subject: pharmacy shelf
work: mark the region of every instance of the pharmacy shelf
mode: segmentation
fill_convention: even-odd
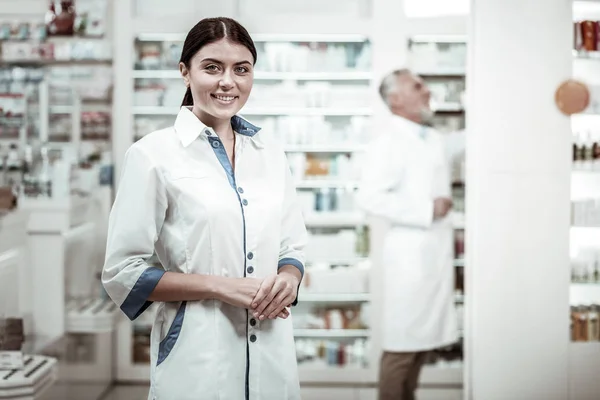
[[[432,109],[434,112],[441,113],[445,113],[462,112],[464,111],[464,107],[462,104],[458,103],[441,103],[436,105],[432,105]]]
[[[450,216],[454,228],[457,229],[465,229],[465,216],[464,212],[459,212],[453,211]]]
[[[258,108],[249,108],[245,110],[241,109],[240,114],[245,115],[276,116],[288,115],[307,116],[368,116],[372,114],[372,110],[366,107],[360,108],[325,108],[327,107],[319,108],[302,107],[288,108],[264,107]]]
[[[294,329],[294,337],[313,338],[365,338],[370,336],[370,331],[367,329]]]
[[[365,223],[366,221],[365,217],[360,213],[344,212],[316,212],[304,215],[304,220],[307,227],[316,228],[354,227]]]
[[[600,60],[600,51],[582,51],[572,50],[572,54],[575,59],[592,60]]]
[[[314,293],[310,293],[302,292],[299,298],[299,302],[304,303],[363,303],[371,301],[371,295],[368,293],[328,294]]]
[[[415,35],[410,37],[410,41],[414,43],[467,43],[467,39],[468,39],[467,35]]]
[[[80,65],[84,64],[87,65],[111,65],[113,61],[110,59],[68,59],[70,60],[62,59],[0,59],[0,63],[6,66],[71,66],[75,64]]]
[[[321,227],[333,227],[354,226],[366,223],[365,217],[362,213],[328,212],[315,212],[304,215],[305,223],[308,227],[320,228]],[[314,189],[337,188],[357,189],[359,184],[356,182],[349,181],[319,180],[305,180],[296,182],[296,189]],[[463,212],[452,212],[450,216],[454,229],[465,229],[465,217]],[[456,259],[454,265],[460,267],[464,267],[464,258]]]
[[[25,368],[22,370],[12,370],[0,371],[0,399],[30,399],[39,398],[57,381],[57,361],[53,358],[36,355],[34,356],[27,356],[25,359]]]
[[[104,104],[83,104],[81,107],[81,112],[95,112],[112,113],[112,106],[107,104],[103,105]],[[50,114],[72,114],[75,107],[68,105],[57,105],[55,106],[50,106],[49,111]]]
[[[289,108],[267,107],[256,107],[241,110],[240,115],[269,116],[284,116],[288,115],[305,116],[368,116],[372,114],[371,108],[321,108],[301,107]],[[176,115],[179,111],[179,107],[145,106],[137,106],[133,108],[133,115]]]
[[[357,153],[366,151],[367,147],[366,145],[346,145],[341,144],[337,145],[284,145],[284,150],[289,153],[353,153]]]
[[[357,189],[359,184],[355,181],[342,180],[320,179],[309,179],[305,180],[301,180],[296,182],[296,189],[317,189],[336,188]]]
[[[433,365],[425,365],[421,371],[420,380],[420,385],[427,385],[462,386],[463,382],[463,367]]]
[[[67,304],[66,331],[70,333],[95,333],[110,332],[115,329],[116,319],[120,312],[115,303],[109,300],[93,299],[85,301],[72,301]]]
[[[353,266],[365,262],[369,261],[369,257],[364,257],[358,256],[347,258],[337,258],[336,259],[334,255],[331,259],[321,257],[317,260],[307,260],[307,264],[311,264],[316,262],[321,263],[325,263],[331,266]]]
[[[463,68],[442,68],[438,69],[434,69],[430,70],[424,69],[414,69],[416,74],[426,78],[431,77],[464,77],[466,74],[466,70]]]
[[[357,34],[264,34],[256,33],[252,35],[253,42],[311,42],[334,43],[361,43],[369,40],[365,35]],[[160,42],[164,41],[171,42],[184,42],[186,34],[174,33],[141,33],[137,35],[137,41]]]
[[[282,80],[305,81],[368,81],[372,79],[372,75],[370,72],[356,71],[328,72],[288,72],[266,71],[254,71],[254,80]],[[134,79],[180,79],[182,74],[177,70],[134,70],[132,74]]]
[[[300,364],[298,370],[300,382],[305,383],[334,383],[339,384],[344,383],[361,384],[369,383],[369,375],[375,375],[368,370],[370,369],[354,367],[316,366],[304,365]]]
[[[598,378],[598,372],[600,369],[600,342],[575,342],[570,344],[569,349],[569,381],[570,399],[597,399],[600,392],[600,381]]]
[[[343,383],[366,384],[377,384],[376,372],[370,368],[342,367],[328,367],[304,365],[300,364],[298,369],[301,383]],[[458,366],[427,365],[422,368],[419,380],[420,386],[453,387],[462,387],[463,383],[463,366]]]
[[[570,305],[581,305],[600,304],[600,282],[598,283],[572,283],[570,286]]]

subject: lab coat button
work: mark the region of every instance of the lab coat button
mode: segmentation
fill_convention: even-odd
[[[213,148],[218,148],[220,145],[219,141],[215,140],[211,142],[213,143],[212,144]]]
[[[249,252],[247,256],[248,259],[251,260],[253,259],[253,253],[251,252]]]
[[[206,135],[210,136],[211,134],[209,130],[207,129],[204,131]]]
[[[254,334],[250,336],[250,341],[254,343],[254,341],[255,343],[257,339],[256,334],[255,336]]]
[[[243,205],[246,206],[248,205],[248,202],[245,198],[242,202]]]
[[[240,194],[244,193],[244,192],[243,188],[239,187],[238,186],[237,190]]]
[[[255,326],[256,324],[256,320],[254,319],[250,319],[250,324],[251,326]]]
[[[252,274],[254,272],[254,268],[251,266],[247,268],[247,272],[250,274]]]

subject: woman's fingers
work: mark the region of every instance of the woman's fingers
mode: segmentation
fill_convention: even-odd
[[[285,319],[289,317],[289,312],[287,308],[284,308],[278,315],[279,318]]]
[[[254,316],[260,320],[264,320],[266,315],[265,311],[273,301],[274,299],[279,293],[286,285],[284,281],[275,276],[274,282],[269,293],[262,300],[255,309]]]
[[[253,300],[251,305],[252,309],[256,309],[267,297],[271,292],[274,284],[276,280],[276,275],[272,275],[265,278],[261,284],[261,285]]]

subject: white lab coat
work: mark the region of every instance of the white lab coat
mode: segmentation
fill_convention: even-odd
[[[433,200],[437,197],[451,197],[449,157],[440,134],[433,129],[424,127],[397,116],[390,116],[389,131],[384,132],[371,143],[366,156],[360,188],[357,198],[359,204],[367,214],[385,218],[391,224],[383,243],[382,265],[384,288],[382,342],[382,350],[394,352],[426,351],[454,343],[457,339],[457,319],[454,306],[453,241],[453,227],[449,217],[433,222]],[[458,151],[459,141],[454,140],[454,152]]]
[[[280,265],[291,264],[303,271],[304,257],[302,250],[307,237],[300,209],[297,205],[295,189],[283,150],[270,135],[236,115],[231,121],[237,136],[234,174],[219,137],[200,122],[188,108],[182,108],[173,127],[151,133],[131,146],[126,155],[122,178],[110,217],[106,258],[102,280],[109,295],[130,319],[136,319],[150,304],[148,297],[165,271],[149,266],[146,261],[155,252],[166,270],[180,273],[257,278],[276,273]],[[300,399],[292,319],[257,321],[245,309],[234,307],[216,300],[159,303],[151,335],[151,384],[149,400],[267,400]]]

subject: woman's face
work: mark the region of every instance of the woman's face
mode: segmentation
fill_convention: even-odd
[[[180,62],[180,70],[186,86],[190,87],[194,102],[193,110],[196,115],[218,120],[228,120],[237,113],[245,104],[251,91],[253,83],[253,57],[250,51],[243,45],[231,42],[226,39],[203,46],[192,58],[188,69],[184,64]]]

